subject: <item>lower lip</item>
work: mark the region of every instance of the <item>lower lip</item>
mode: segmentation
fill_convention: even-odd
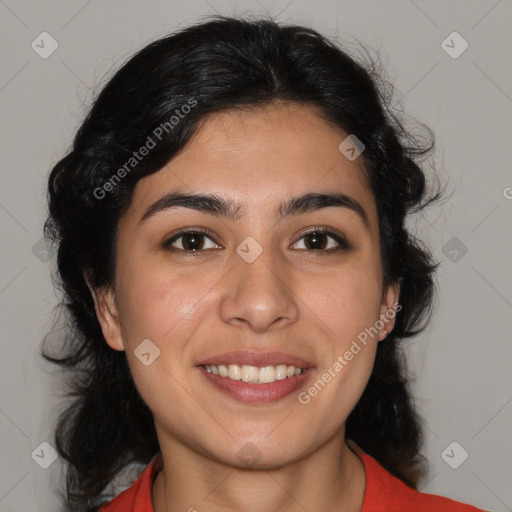
[[[291,394],[299,389],[312,372],[314,368],[309,368],[299,375],[268,383],[259,384],[251,383],[247,383],[241,380],[235,380],[208,372],[202,367],[198,367],[205,378],[219,390],[239,401],[253,404],[275,402]]]

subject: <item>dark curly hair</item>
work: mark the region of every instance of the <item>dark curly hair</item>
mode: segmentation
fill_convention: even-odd
[[[58,285],[63,291],[62,307],[67,317],[68,332],[56,355],[50,355],[43,345],[43,357],[70,371],[69,392],[72,402],[59,418],[54,438],[59,455],[68,463],[65,504],[68,510],[93,510],[105,501],[105,489],[122,470],[134,463],[147,464],[159,450],[152,415],[134,385],[124,352],[111,349],[104,339],[88,284],[97,289],[114,283],[117,223],[128,207],[138,179],[158,171],[185,146],[206,115],[227,110],[254,108],[282,101],[314,107],[324,119],[360,139],[365,146],[362,163],[377,204],[383,274],[383,290],[392,283],[401,283],[400,306],[394,329],[378,347],[374,367],[366,389],[346,422],[346,435],[394,475],[413,488],[424,472],[424,459],[419,453],[423,439],[419,417],[412,402],[401,341],[422,332],[433,312],[436,266],[428,249],[405,228],[405,218],[441,198],[439,190],[429,191],[426,174],[420,166],[434,149],[433,132],[419,122],[426,135],[409,132],[397,108],[391,109],[393,89],[367,51],[358,60],[337,44],[309,28],[278,23],[273,20],[215,16],[153,42],[131,57],[110,79],[98,95],[75,137],[70,152],[53,167],[48,182],[49,216],[44,227],[47,238],[57,246]],[[159,127],[162,134],[157,146],[113,183],[106,184]],[[186,104],[193,105],[175,126],[170,120]]]

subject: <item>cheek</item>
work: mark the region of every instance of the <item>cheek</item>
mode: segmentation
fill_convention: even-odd
[[[380,275],[375,267],[361,261],[340,269],[325,276],[304,280],[302,296],[308,298],[306,310],[311,311],[317,319],[315,323],[325,332],[325,342],[321,364],[316,377],[312,384],[299,399],[299,403],[310,409],[310,413],[319,417],[325,417],[325,408],[330,409],[326,428],[335,429],[348,416],[364,391],[372,370],[378,341],[375,335],[375,324],[379,317],[379,310],[381,295]]]
[[[192,351],[194,347],[190,342],[197,335],[214,305],[215,296],[209,292],[218,280],[217,275],[196,272],[189,275],[171,271],[168,265],[164,267],[153,265],[143,272],[133,271],[125,275],[130,277],[119,283],[119,287],[122,334],[127,357],[135,383],[145,401],[154,412],[158,411],[162,405],[158,399],[162,390],[166,389],[165,396],[173,396],[173,401],[177,403],[183,398],[189,398],[183,391],[182,386],[190,377],[190,370],[194,364]],[[150,366],[144,366],[138,356],[142,340],[151,340],[150,346],[158,356]],[[185,408],[187,404],[186,400],[179,406]]]
[[[328,437],[336,431],[343,425],[361,397],[370,377],[375,356],[375,345],[361,347],[361,351],[349,361],[342,356],[340,360],[336,359],[332,365],[317,374],[317,378],[312,380],[309,387],[303,390],[298,398],[305,416],[316,419],[322,424],[317,427],[322,436]]]
[[[375,358],[378,341],[372,328],[377,320],[375,313],[377,307],[376,294],[354,288],[345,287],[340,293],[333,292],[316,303],[323,306],[314,313],[322,316],[323,323],[329,327],[323,352],[322,362],[309,386],[300,393],[298,400],[309,418],[317,418],[322,421],[321,429],[324,435],[332,434],[344,423],[363,393],[371,374]]]
[[[190,377],[190,368],[189,341],[200,326],[207,308],[212,306],[205,297],[201,300],[214,283],[211,278],[193,280],[170,272],[168,268],[160,268],[155,265],[143,272],[133,271],[125,275],[130,277],[120,281],[119,287],[122,333],[128,361],[135,384],[142,397],[153,413],[164,415],[168,405],[168,399],[172,397],[173,406],[180,410],[186,410],[190,405],[190,396],[183,391],[183,386]],[[139,347],[144,340],[150,340],[149,349],[151,363],[147,367],[141,359]]]
[[[306,303],[309,308],[325,327],[330,338],[342,349],[345,344],[356,337],[366,328],[374,325],[379,316],[379,308],[381,300],[381,284],[379,275],[372,267],[354,266],[342,268],[325,275],[310,277],[303,280],[302,289],[300,296],[307,297]]]
[[[128,343],[132,343],[141,337],[153,339],[157,342],[164,343],[170,337],[179,338],[175,333],[183,331],[183,327],[189,325],[190,319],[200,312],[202,307],[201,300],[208,290],[211,279],[198,277],[185,276],[181,273],[175,272],[167,266],[152,265],[148,268],[142,269],[133,262],[119,281],[118,289],[119,297],[119,308],[122,315],[121,321],[123,325],[124,335]]]

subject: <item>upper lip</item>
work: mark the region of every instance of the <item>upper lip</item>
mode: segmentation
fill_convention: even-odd
[[[217,366],[223,364],[233,364],[255,366],[261,367],[264,366],[276,366],[281,364],[298,368],[307,368],[312,366],[312,363],[306,361],[296,356],[282,352],[276,351],[265,351],[245,350],[243,351],[236,351],[219,354],[199,362],[197,366],[213,365]]]

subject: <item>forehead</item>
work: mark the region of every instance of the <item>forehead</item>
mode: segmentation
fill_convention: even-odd
[[[339,150],[339,145],[349,135],[339,128],[323,119],[313,107],[286,103],[277,103],[263,107],[219,112],[208,116],[201,123],[184,149],[159,171],[140,180],[137,184],[133,198],[133,208],[141,217],[145,208],[168,192],[207,193],[224,197],[241,205],[243,213],[262,213],[265,209],[270,210],[288,198],[310,192],[340,192],[354,197],[366,210],[371,223],[375,223],[376,212],[373,195],[368,185],[361,156],[352,162]]]

